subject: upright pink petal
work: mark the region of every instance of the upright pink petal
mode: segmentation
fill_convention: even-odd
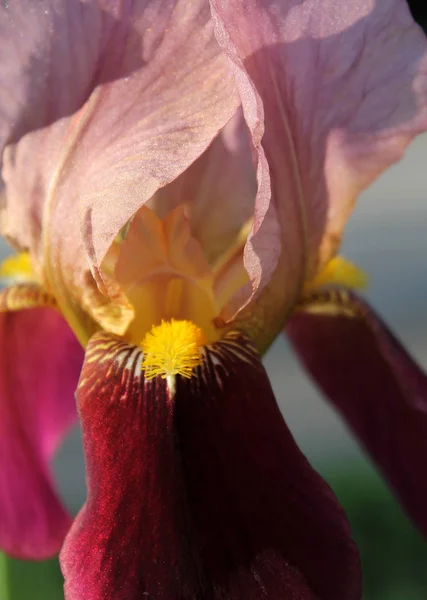
[[[5,121],[13,123],[13,131],[6,131],[3,174],[7,195],[3,232],[22,247],[29,248],[41,258],[42,249],[48,272],[48,284],[61,290],[67,288],[75,292],[81,286],[88,263],[86,253],[95,268],[99,267],[106,251],[119,230],[154,193],[182,173],[205,149],[218,132],[234,114],[238,105],[234,81],[213,34],[208,3],[204,0],[133,1],[113,2],[102,0],[68,2],[64,0],[24,0],[7,4],[0,9],[0,77],[2,91],[0,97],[0,131],[5,129]],[[59,293],[58,301],[61,307],[67,302]],[[84,239],[85,253],[81,246],[81,235]]]
[[[0,548],[10,554],[21,558],[40,559],[51,556],[58,552],[71,522],[54,489],[49,470],[49,462],[64,434],[76,418],[74,394],[83,358],[83,352],[63,318],[53,308],[35,308],[14,312],[0,313],[0,510],[1,517],[0,532]]]
[[[144,381],[141,350],[105,334],[96,334],[89,343],[77,396],[83,431],[88,478],[88,500],[68,534],[61,555],[67,600],[89,600],[154,598],[161,600],[257,600],[261,598],[307,600],[358,600],[360,596],[360,575],[357,551],[350,537],[348,524],[330,489],[310,466],[297,447],[281,415],[259,357],[246,337],[237,332],[204,349],[204,359],[190,380],[176,376],[173,384],[159,377]]]
[[[246,248],[245,259],[254,291],[259,291],[271,281],[267,312],[262,306],[264,320],[275,319],[297,298],[304,278],[312,278],[318,266],[326,263],[339,245],[343,227],[358,193],[394,161],[400,158],[405,147],[416,134],[427,129],[427,40],[412,18],[405,0],[362,0],[357,2],[337,0],[265,0],[210,0],[217,38],[232,63],[246,118],[258,156],[258,193],[253,231]],[[274,279],[271,274],[279,264]]]
[[[297,311],[288,323],[287,332],[304,365],[328,398],[343,416],[389,482],[414,523],[427,535],[427,484],[425,475],[427,466],[427,376],[411,358],[381,320],[377,317],[366,303],[349,292],[342,291],[338,293],[314,295],[305,306],[306,310]]]

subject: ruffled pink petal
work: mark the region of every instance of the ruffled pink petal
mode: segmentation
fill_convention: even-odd
[[[350,293],[342,291],[328,298],[328,294],[314,296],[306,306],[311,312],[298,311],[288,323],[287,332],[301,360],[327,397],[340,412],[393,488],[405,509],[416,525],[427,535],[427,484],[425,476],[427,464],[427,377],[399,343],[386,326],[364,301]]]
[[[339,244],[343,228],[358,193],[392,163],[400,158],[405,148],[414,136],[427,128],[427,40],[411,17],[405,0],[367,0],[342,2],[337,0],[265,0],[210,0],[217,39],[232,63],[246,118],[258,156],[258,194],[256,202],[254,229],[246,247],[245,260],[254,291],[258,292],[269,283],[272,291],[267,312],[273,313],[276,321],[298,296],[303,280],[314,276],[317,268],[327,262]]]
[[[41,559],[51,556],[58,552],[71,522],[54,489],[49,470],[49,462],[63,436],[77,416],[74,395],[83,358],[83,352],[63,318],[53,308],[35,308],[16,312],[0,313],[0,496],[1,525],[0,530],[0,548],[10,554],[20,558]]]
[[[88,2],[57,0],[24,0],[6,4],[0,11],[0,78],[2,82],[0,100],[0,131],[10,128],[4,121],[13,125],[13,130],[5,133],[5,141],[13,141],[5,148],[3,174],[6,183],[7,199],[2,231],[22,247],[29,248],[41,258],[41,226],[44,230],[44,255],[50,286],[71,289],[76,295],[87,269],[87,254],[94,268],[99,267],[109,246],[119,230],[158,189],[176,178],[201,154],[236,111],[238,101],[232,76],[228,74],[228,65],[214,38],[208,3],[204,0],[156,2],[137,1],[110,2],[99,0]],[[64,302],[59,293],[61,308]]]
[[[159,600],[257,600],[261,598],[307,600],[355,600],[360,598],[360,571],[357,551],[350,537],[347,521],[329,487],[312,469],[296,445],[280,413],[261,361],[245,335],[230,334],[220,342],[205,348],[203,362],[191,379],[180,378],[143,380],[141,350],[105,334],[95,334],[88,346],[77,397],[82,424],[88,481],[88,500],[69,532],[61,554],[66,600],[86,600],[155,598]]]

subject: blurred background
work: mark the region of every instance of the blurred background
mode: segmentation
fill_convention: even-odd
[[[283,414],[298,443],[313,465],[331,485],[348,514],[353,532],[361,553],[364,576],[364,600],[427,600],[427,544],[411,525],[349,433],[306,376],[284,338],[278,340],[265,357],[265,363]],[[362,196],[348,225],[341,254],[362,267],[369,275],[370,283],[366,296],[422,366],[427,369],[427,206],[427,134],[411,146],[402,162],[391,169]],[[62,600],[62,579],[56,559],[44,563],[6,562],[0,558],[0,600]],[[54,470],[65,503],[73,513],[78,511],[85,499],[84,467],[79,431],[77,427],[66,440],[55,461]],[[420,0],[410,3],[414,15],[423,25],[427,23],[427,0]],[[5,245],[0,247],[3,257],[8,250]]]

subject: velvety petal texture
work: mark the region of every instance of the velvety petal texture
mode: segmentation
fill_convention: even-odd
[[[342,290],[314,295],[305,302],[288,323],[287,332],[302,362],[333,405],[338,409],[395,491],[403,506],[416,525],[427,535],[427,485],[425,475],[427,464],[427,377],[368,304],[350,292]]]
[[[96,334],[89,343],[77,395],[82,427],[88,479],[88,500],[68,533],[61,555],[67,600],[139,599],[146,596],[160,600],[260,600],[265,597],[277,600],[356,600],[360,598],[360,571],[357,551],[350,537],[347,521],[329,487],[312,469],[296,445],[280,413],[264,369],[248,338],[239,333],[229,333],[223,340],[203,349],[203,362],[189,379],[177,377],[145,379],[141,369],[142,351],[111,336]]]
[[[47,286],[55,291],[59,304],[71,322],[70,312],[79,313],[78,305],[66,296],[77,295],[86,282],[89,262],[96,271],[119,230],[158,189],[176,178],[201,154],[236,111],[238,104],[234,81],[228,70],[227,62],[214,39],[208,2],[201,0],[134,1],[112,2],[101,0],[67,2],[63,0],[24,0],[5,4],[0,10],[0,79],[5,86],[0,96],[0,104],[16,104],[12,117],[9,108],[0,107],[0,117],[12,123],[14,129],[5,133],[3,142],[7,144],[3,157],[3,177],[6,184],[7,201],[2,220],[2,232],[45,262]]]
[[[255,327],[269,331],[268,324],[279,321],[297,298],[304,279],[309,279],[330,259],[340,242],[342,230],[358,193],[392,163],[401,157],[405,147],[416,134],[427,129],[427,40],[412,18],[405,0],[363,0],[343,4],[342,0],[264,0],[210,0],[217,39],[233,65],[246,119],[258,157],[258,194],[256,202],[254,226],[245,253],[245,263],[251,278],[253,291],[259,291],[269,283],[274,269],[278,266],[266,298],[247,317],[252,318]],[[242,304],[239,295],[236,309]]]
[[[0,312],[0,512],[1,516],[0,533],[0,548],[13,556],[28,559],[44,559],[58,552],[71,522],[54,489],[50,474],[49,463],[63,436],[77,417],[74,394],[83,360],[83,351],[63,318],[52,308],[43,307],[24,310],[17,312]]]

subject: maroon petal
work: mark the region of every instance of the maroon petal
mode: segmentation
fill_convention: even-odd
[[[58,552],[71,522],[54,490],[49,471],[49,462],[62,437],[76,418],[74,394],[83,358],[83,352],[63,318],[53,308],[34,308],[17,312],[0,312],[0,509],[1,515],[0,548],[17,557],[31,559],[43,559]]]
[[[288,325],[287,331],[303,363],[328,398],[342,414],[391,485],[409,515],[422,531],[427,535],[427,482],[425,476],[427,465],[427,378],[382,321],[377,317],[365,302],[345,290],[314,295],[305,307],[309,312],[301,310],[294,315]]]
[[[161,600],[254,600],[262,598],[304,600],[355,600],[361,597],[358,554],[349,534],[347,521],[328,486],[310,466],[297,447],[281,415],[260,359],[243,334],[230,334],[223,340],[205,349],[204,360],[191,379],[145,380],[141,371],[141,351],[105,334],[96,334],[89,344],[77,396],[82,423],[88,476],[88,499],[66,539],[61,557],[67,600],[138,599],[146,597]]]

